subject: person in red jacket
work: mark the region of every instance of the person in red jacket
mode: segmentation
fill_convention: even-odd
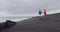
[[[46,9],[44,9],[44,18],[46,18]]]

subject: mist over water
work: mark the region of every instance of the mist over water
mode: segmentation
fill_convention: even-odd
[[[0,17],[0,23],[3,22],[5,22],[7,20],[11,20],[16,22],[19,21],[26,19],[37,16],[43,16],[43,12],[42,15],[40,15],[37,13],[33,15],[32,14],[29,16],[14,16],[6,17],[8,16],[4,17],[6,16]],[[60,13],[60,11],[58,10],[56,11],[47,11],[47,14],[51,14]]]
[[[16,22],[19,21],[30,18],[32,17],[0,17],[0,22],[5,22],[7,20],[11,20]]]

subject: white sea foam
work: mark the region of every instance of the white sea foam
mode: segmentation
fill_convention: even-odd
[[[0,22],[5,22],[7,20],[11,20],[16,22],[19,21],[30,18],[28,17],[0,17]]]

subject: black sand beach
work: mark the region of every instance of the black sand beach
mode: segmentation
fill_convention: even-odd
[[[60,32],[60,13],[56,13],[58,14],[46,15],[48,16],[44,19],[43,15],[42,17],[40,17],[38,16],[30,18],[30,19],[23,20],[18,22],[17,23],[15,26],[5,29],[1,30],[1,32]]]

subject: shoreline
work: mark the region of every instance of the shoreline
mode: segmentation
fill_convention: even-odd
[[[2,30],[2,32],[60,32],[60,13],[56,13],[58,14],[47,15],[47,18],[45,20],[43,16],[41,17],[38,16],[30,18],[30,19],[23,20],[18,22],[17,23],[16,25],[7,29]]]

